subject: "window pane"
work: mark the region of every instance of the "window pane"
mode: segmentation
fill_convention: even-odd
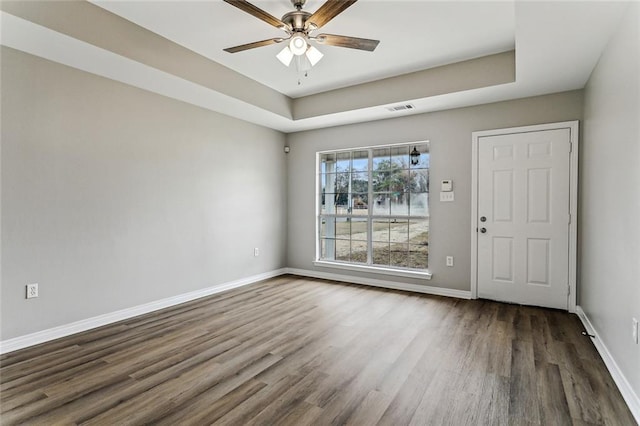
[[[351,231],[350,228],[350,222],[348,218],[342,217],[338,217],[340,218],[335,218],[335,234],[336,238],[341,239],[349,239]]]
[[[349,198],[348,194],[349,184],[349,173],[339,173],[334,175],[327,175],[327,182],[329,189],[332,182],[330,178],[334,176],[334,191],[330,191],[335,193],[333,201],[336,207],[336,213],[341,214],[345,214],[348,206]],[[338,209],[342,210],[339,213]]]
[[[372,205],[373,205],[373,215],[390,215],[390,204],[391,203],[389,195],[385,193],[375,193]]]
[[[349,187],[349,181],[350,177],[349,173],[339,173],[335,175],[335,191],[331,192],[347,194]],[[329,175],[327,176],[331,176],[333,175]]]
[[[328,192],[332,193],[335,192],[335,185],[336,175],[332,173],[328,174],[322,174],[320,175],[321,181],[321,188],[322,192]]]
[[[409,267],[408,250],[408,244],[391,243],[390,248],[390,265],[398,267]]]
[[[367,172],[359,172],[357,173],[352,173],[351,177],[352,181],[352,187],[351,185],[352,192],[361,193],[368,193],[369,177]]]
[[[419,169],[415,170],[411,170],[409,180],[409,184],[411,192],[428,192],[429,190],[428,169]]]
[[[330,193],[326,193],[328,194],[322,194],[321,199],[321,214],[335,214],[335,200],[336,194]]]
[[[352,214],[356,215],[360,215],[360,216],[368,214],[368,194],[352,194]]]
[[[373,150],[373,170],[378,170],[381,164],[387,164],[384,167],[388,168],[390,161],[390,148],[378,148]]]
[[[409,224],[408,220],[392,219],[390,222],[390,233],[389,240],[392,242],[402,243],[407,244],[409,239]]]
[[[377,265],[390,265],[389,248],[389,243],[373,242],[373,263]]]
[[[367,241],[355,241],[351,240],[351,256],[350,260],[353,262],[362,263],[367,263]]]
[[[409,146],[404,146],[402,147],[392,147],[390,150],[390,154],[391,164],[399,168],[405,169],[409,168]]]
[[[429,216],[428,201],[428,193],[410,193],[410,214],[413,216]]]
[[[350,171],[350,167],[351,153],[349,152],[339,152],[341,153],[337,153],[336,170],[336,172],[348,172]]]
[[[335,172],[335,162],[336,160],[335,153],[327,153],[325,154],[321,154],[320,159],[320,169],[321,173],[331,173]]]
[[[335,240],[331,239],[322,239],[321,242],[321,259],[332,260],[336,259],[335,258]]]
[[[390,224],[389,220],[383,219],[373,219],[373,230],[372,241],[386,242],[385,243],[389,241],[390,230],[389,226]]]
[[[361,218],[351,218],[351,238],[352,242],[356,240],[366,242],[368,234],[368,220],[365,218],[359,219]],[[366,252],[366,245],[365,250]]]
[[[403,192],[408,189],[409,181],[409,174],[407,170],[397,169],[391,172],[389,176],[389,180],[388,187],[390,192]]]
[[[372,172],[372,186],[374,192],[389,192],[390,172],[386,171],[382,172]]]
[[[335,240],[336,248],[336,255],[335,259],[341,261],[349,261],[350,257],[350,240]]]
[[[357,172],[355,171],[366,172],[368,169],[368,151],[365,150],[361,151],[353,151],[352,167],[352,171]]]
[[[321,226],[320,233],[321,238],[335,238],[335,218],[329,217],[327,218],[322,218],[321,222]]]
[[[414,165],[412,163],[411,168],[414,169],[422,169],[429,168],[430,157],[429,148],[428,144],[419,144],[415,146],[417,150],[420,154],[418,164]]]
[[[409,224],[409,241],[411,244],[427,246],[428,244],[428,219],[423,220],[411,220]]]
[[[424,245],[409,245],[409,267],[413,268],[424,269],[428,268],[428,246]]]
[[[390,194],[390,201],[391,201],[390,205],[391,215],[408,215],[409,211],[409,202],[408,204],[409,193],[398,192]]]

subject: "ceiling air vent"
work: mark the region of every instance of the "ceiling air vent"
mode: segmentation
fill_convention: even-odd
[[[411,104],[405,104],[401,105],[397,105],[388,107],[385,108],[389,111],[394,112],[410,110],[415,109],[415,107]]]

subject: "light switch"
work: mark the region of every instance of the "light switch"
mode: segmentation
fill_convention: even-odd
[[[453,202],[454,200],[454,192],[452,191],[448,192],[440,192],[440,201],[443,202]]]

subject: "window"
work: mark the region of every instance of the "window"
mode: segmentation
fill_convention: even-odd
[[[318,206],[317,261],[341,265],[351,265],[381,270],[426,272],[428,264],[428,247],[429,213],[428,203],[430,154],[428,142],[405,144],[318,153]]]

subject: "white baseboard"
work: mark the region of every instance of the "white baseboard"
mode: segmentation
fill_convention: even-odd
[[[396,282],[376,279],[372,279],[353,276],[293,268],[286,268],[286,273],[303,276],[330,280],[351,283],[400,290],[415,292],[419,293],[443,296],[465,299],[471,299],[471,292],[467,291],[452,289],[428,286]]]
[[[595,329],[581,306],[576,306],[576,312],[588,333],[595,336],[592,340],[595,346],[623,397],[638,424],[640,424],[640,397],[636,394],[623,373],[618,366],[613,357]]]
[[[284,274],[287,271],[283,268],[210,287],[190,292],[106,314],[78,321],[68,324],[10,339],[0,342],[0,354],[11,352],[31,346],[99,327],[175,305],[247,285]]]

